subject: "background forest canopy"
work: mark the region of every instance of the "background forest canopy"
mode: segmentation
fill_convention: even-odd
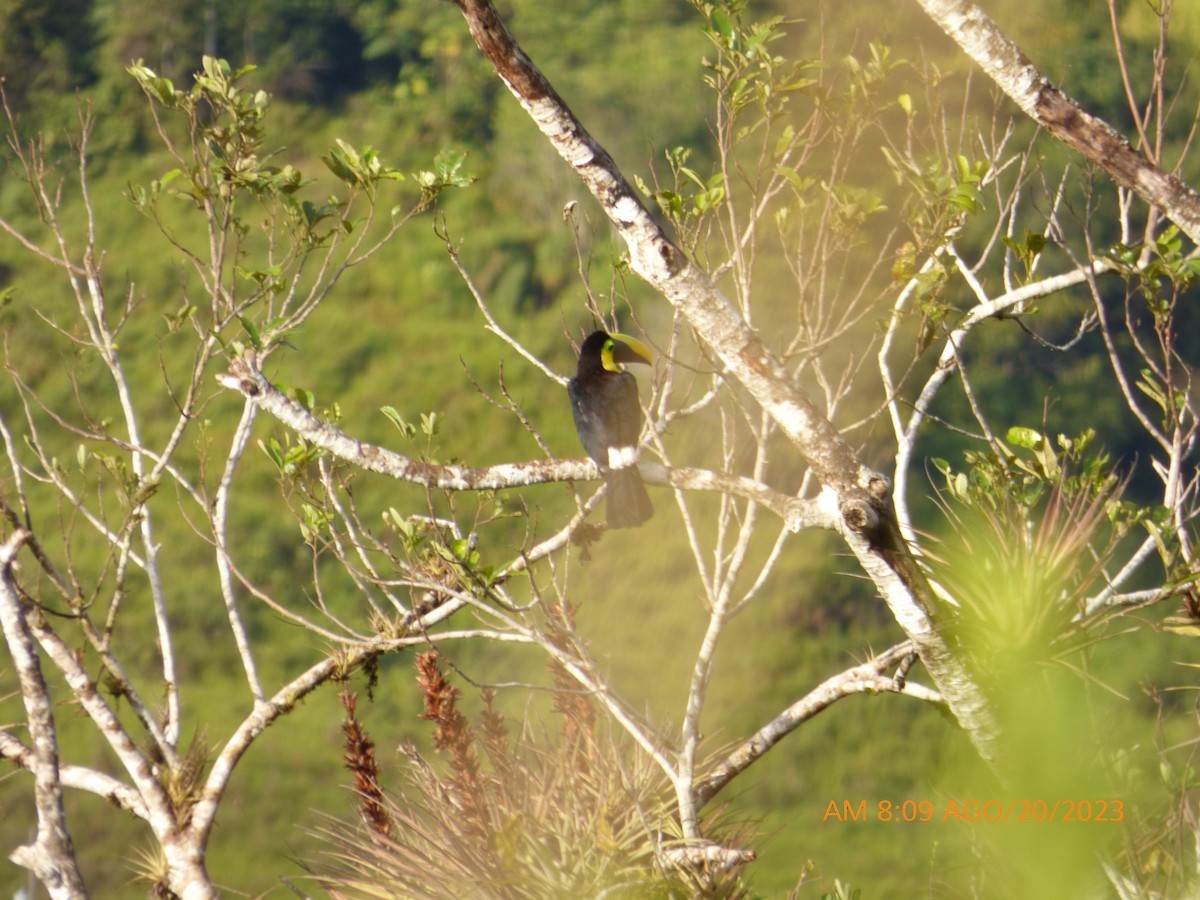
[[[121,445],[79,437],[119,428],[121,408],[81,335],[62,277],[0,234],[0,319],[12,381],[0,389],[0,419],[43,428],[44,442],[8,437],[9,459],[38,450],[45,470],[82,480],[81,498],[133,532],[139,505],[154,511],[179,647],[178,792],[195,789],[250,705],[235,643],[254,645],[263,698],[324,657],[337,660],[347,633],[411,637],[382,611],[359,623],[370,581],[337,543],[337,515],[386,533],[380,556],[421,561],[422,577],[471,580],[486,594],[566,610],[508,642],[445,641],[439,663],[423,656],[416,691],[409,649],[346,664],[355,701],[317,690],[264,733],[238,765],[206,853],[213,880],[251,894],[278,889],[280,872],[301,876],[332,845],[347,879],[382,864],[321,817],[354,818],[343,754],[377,752],[355,738],[359,721],[373,735],[388,791],[456,791],[478,753],[486,771],[527,770],[503,802],[536,804],[559,794],[544,722],[587,731],[596,711],[571,703],[576,648],[649,735],[701,749],[694,774],[702,792],[709,762],[847,665],[864,665],[870,693],[911,693],[845,703],[799,728],[700,816],[705,833],[759,853],[744,879],[695,881],[716,896],[851,896],[846,878],[872,896],[1004,889],[997,871],[1033,859],[1014,897],[1120,882],[1133,896],[1180,895],[1195,884],[1197,690],[1195,562],[1172,531],[1154,429],[1179,436],[1182,482],[1195,478],[1196,263],[1182,236],[1157,219],[1143,243],[1113,185],[1014,111],[917,7],[898,14],[895,3],[512,0],[500,9],[513,33],[690,259],[720,272],[720,286],[869,465],[893,477],[897,435],[942,347],[984,289],[994,295],[1097,258],[1109,273],[1019,307],[970,339],[971,381],[937,396],[898,480],[903,523],[925,548],[939,588],[965,599],[951,639],[992,690],[1020,787],[1130,799],[1125,829],[975,831],[960,822],[912,828],[823,824],[831,800],[944,805],[955,789],[996,797],[997,786],[913,659],[904,632],[831,530],[791,533],[772,518],[742,544],[732,537],[766,510],[729,495],[651,486],[657,516],[643,529],[564,551],[521,587],[497,577],[515,546],[525,555],[578,512],[595,485],[539,484],[477,495],[432,491],[332,462],[310,438],[260,414],[239,469],[228,524],[246,633],[232,638],[208,531],[230,434],[241,434],[239,396],[212,379],[246,348],[271,352],[270,383],[351,436],[428,462],[479,466],[581,455],[562,383],[598,313],[655,343],[661,368],[642,380],[643,399],[669,429],[648,439],[642,458],[761,480],[787,499],[814,495],[813,474],[737,385],[690,420],[719,361],[630,266],[624,244],[475,47],[458,7],[444,1],[0,0],[0,76],[21,142],[42,134],[45,158],[70,183],[82,108],[92,113],[87,172],[119,347],[148,446],[169,437],[192,362],[189,340],[210,284],[176,251],[205,243],[202,199],[163,146],[188,132],[146,71],[188,92],[198,71],[223,84],[234,69],[272,186],[248,206],[247,260],[275,252],[272,210],[287,207],[312,233],[338,220],[337,191],[368,198],[379,219],[346,217],[345,234],[391,241],[347,268],[294,330],[266,338],[275,319],[228,316],[172,469],[183,488],[140,484]],[[985,9],[1056,85],[1125,135],[1155,134],[1163,165],[1198,186],[1200,157],[1187,155],[1199,109],[1200,5],[1093,0],[993,1]],[[113,598],[113,646],[156,710],[162,673],[147,591],[114,587],[123,565],[46,479],[4,472],[0,495],[29,494],[36,525],[64,532],[58,567]],[[129,875],[166,885],[165,864],[133,815],[113,823],[106,802],[76,790],[66,800],[76,850],[94,896],[140,896]],[[631,745],[609,735],[614,770],[593,761],[595,804],[553,823],[563,837],[649,872],[663,857],[632,849],[638,824],[605,822],[604,841],[579,823],[617,796],[672,820],[669,779],[626,763]],[[739,90],[719,69],[752,21],[773,23],[755,35],[796,69],[770,71],[794,105]],[[0,218],[50,246],[52,231],[13,153],[0,160]],[[1087,606],[1146,535],[1153,559],[1122,586],[1167,602],[1110,616]],[[0,844],[7,853],[34,833],[28,772],[0,780]],[[120,771],[83,716],[57,715],[65,761]],[[800,167],[750,149],[796,141],[809,106],[829,114]],[[1140,336],[1165,340],[1166,374],[1144,369],[1117,388],[1108,359],[1138,360]],[[803,217],[820,207],[837,262],[813,276]],[[267,293],[280,268],[236,264],[222,274],[234,294]],[[77,637],[80,654],[124,720],[136,720],[136,704]],[[413,757],[392,750],[407,741],[451,768],[443,782],[405,781]],[[0,656],[0,722],[24,721],[10,659]],[[995,570],[1058,602],[1010,611]],[[1137,122],[1128,101],[1159,74],[1158,122]],[[61,211],[67,238],[85,240],[84,204],[68,192]],[[1138,320],[1106,347],[1091,307]],[[729,239],[762,196],[761,241]],[[686,733],[697,682],[705,683],[704,739]],[[691,654],[717,632],[722,650],[707,670]],[[772,112],[740,131],[725,120],[760,104]],[[522,846],[517,814],[489,840]],[[15,893],[25,873],[2,867],[0,897]],[[479,733],[474,750],[464,745],[456,701]],[[317,609],[333,623],[326,632],[295,626]],[[718,618],[722,590],[747,599]],[[907,282],[914,300],[901,317],[893,301]],[[894,383],[873,369],[891,347]],[[326,270],[310,265],[296,283],[320,284]],[[1126,395],[1160,411],[1142,423]],[[668,404],[662,365],[682,386]],[[512,340],[485,329],[483,306]],[[411,589],[414,610],[437,592]],[[1114,23],[1126,66],[1114,66]],[[587,893],[560,883],[545,896]],[[1169,55],[1159,54],[1166,11]],[[1021,207],[1004,192],[1021,182]]]

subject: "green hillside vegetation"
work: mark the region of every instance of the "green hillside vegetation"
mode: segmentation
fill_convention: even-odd
[[[237,12],[230,4],[5,0],[0,6],[0,71],[24,141],[40,131],[72,199],[78,182],[68,160],[78,105],[94,117],[88,180],[112,303],[133,302],[119,348],[150,445],[161,443],[178,414],[163,378],[181,385],[190,369],[203,286],[171,242],[203,249],[205,221],[189,199],[165,195],[157,223],[131,200],[176,166],[157,135],[150,104],[126,68],[134,59],[186,89],[204,54],[258,66],[244,81],[272,95],[262,133],[271,164],[313,180],[296,194],[318,204],[346,187],[322,161],[338,143],[376,150],[405,180],[381,184],[374,234],[421,201],[415,173],[433,170],[439,152],[462,153],[474,183],[447,189],[370,259],[348,271],[318,310],[270,358],[266,373],[358,439],[430,459],[478,465],[541,458],[540,446],[505,405],[510,397],[556,457],[581,457],[564,390],[485,330],[483,316],[445,249],[447,237],[501,325],[561,376],[574,372],[572,343],[592,328],[586,293],[665,344],[672,311],[619,263],[624,251],[589,198],[480,57],[452,3],[313,3],[279,0]],[[1003,876],[978,864],[978,841],[998,839],[1017,860],[1030,841],[1089,840],[1108,850],[1131,838],[1116,826],[982,834],[987,826],[940,819],[947,802],[999,796],[964,735],[931,705],[900,697],[851,697],[800,729],[731,788],[726,815],[760,835],[747,879],[753,896],[784,897],[809,872],[801,897],[835,896],[834,878],[862,889],[862,896],[960,896],[982,881],[984,897]],[[710,48],[688,3],[509,1],[505,14],[526,49],[627,174],[653,186],[671,177],[665,151],[690,147],[689,168],[711,175],[711,103],[699,61]],[[795,535],[754,605],[730,625],[712,684],[704,740],[713,749],[744,736],[833,673],[904,638],[867,581],[839,577],[856,566],[824,532]],[[657,516],[637,532],[615,533],[566,555],[579,629],[629,705],[673,733],[706,621],[693,560],[668,490],[652,489]],[[338,686],[325,686],[272,726],[240,765],[218,819],[207,867],[229,896],[291,896],[281,875],[301,884],[327,845],[313,833],[328,816],[355,818],[350,774],[344,771]],[[1096,722],[1111,724],[1107,747],[1132,746],[1125,795],[1161,812],[1188,776],[1158,778],[1159,749],[1195,739],[1194,693],[1168,690],[1194,680],[1179,664],[1197,662],[1193,639],[1160,634],[1152,625],[1171,609],[1117,620],[1087,658],[1097,687],[1062,687],[1079,708],[1027,738],[1051,744],[1079,728],[1079,747],[1053,746],[1046,753],[1088,765]],[[53,427],[55,414],[84,428],[83,413],[121,418],[104,366],[73,343],[74,303],[58,273],[0,234],[0,315],[9,369],[45,406],[31,414],[57,442],[46,448],[84,491],[127,477],[110,448]],[[243,675],[214,573],[212,538],[183,495],[165,485],[151,500],[171,598],[188,739],[214,750],[249,711]],[[974,389],[999,423],[1073,435],[1095,428],[1098,445],[1131,477],[1128,500],[1150,504],[1146,439],[1131,437],[1125,405],[1096,391],[1101,344],[1061,358],[1007,324],[992,331]],[[260,415],[234,490],[230,529],[245,578],[307,615],[317,574],[328,608],[358,616],[359,592],[327,553],[315,559],[302,527],[306,481],[280,473],[268,449],[296,445],[287,429]],[[787,30],[787,54],[819,56],[834,80],[877,41],[898,61],[888,95],[920,93],[934,68],[954,85],[962,63],[917,15],[819,3]],[[991,14],[1092,111],[1129,131],[1107,18],[1080,0],[1061,0],[1037,11],[1006,1]],[[478,533],[484,563],[505,560],[527,535],[548,536],[575,511],[573,487],[551,484],[455,500],[377,475],[347,472],[363,520],[376,525],[389,508],[451,514],[463,526],[505,512]],[[365,675],[349,680],[380,757],[384,788],[407,784],[397,745],[412,740],[434,758],[409,651],[382,658],[369,703]],[[151,847],[140,823],[74,791],[66,805],[81,863],[96,897],[144,896],[133,874]],[[471,717],[483,707],[476,685],[549,684],[544,657],[521,646],[459,640],[439,647]],[[332,651],[329,643],[247,596],[242,600],[267,694]],[[239,397],[215,383],[219,359],[204,382],[207,396],[175,462],[211,493],[242,409]],[[36,527],[69,535],[70,554],[55,557],[84,584],[114,585],[105,545],[49,487],[28,483]],[[117,634],[143,695],[162,703],[149,596],[130,591]],[[912,499],[922,530],[952,532],[933,500],[937,457],[961,471],[973,442],[949,430],[927,434]],[[10,153],[0,167],[0,215],[38,242],[52,243]],[[0,847],[27,840],[36,822],[25,772],[0,780]],[[64,690],[58,714],[65,756],[83,765],[115,766]],[[868,141],[854,171],[898,218],[911,200]],[[514,726],[555,729],[550,697],[518,688],[500,690],[498,704]],[[710,418],[669,432],[678,464],[720,467]],[[939,815],[930,823],[876,821],[877,802],[931,801]],[[1126,32],[1139,66],[1157,37],[1151,17],[1130,7]],[[887,468],[887,423],[879,418],[850,437]],[[268,252],[261,221],[247,214],[247,281]],[[1181,55],[1200,47],[1200,12],[1175,10]],[[1069,302],[1037,320],[1048,341],[1069,339]],[[845,423],[873,414],[884,398],[865,378]],[[839,360],[882,326],[883,307],[829,354]],[[12,669],[0,659],[5,721],[21,718]],[[11,425],[23,417],[20,395],[7,380],[0,389],[0,415]],[[828,806],[866,800],[868,822],[829,821]],[[435,434],[402,435],[383,407],[414,424],[437,412]],[[969,423],[971,411],[959,393],[934,409],[949,422]],[[766,301],[760,331],[795,309],[791,297]],[[12,896],[26,881],[23,870],[0,866],[0,896]],[[62,217],[75,240],[85,227],[80,201],[68,199]],[[766,560],[780,526],[762,527],[749,558]],[[753,3],[755,18],[798,14],[791,4]],[[772,486],[794,494],[801,473],[776,469]],[[254,325],[226,329],[224,342],[254,343]],[[767,289],[781,260],[764,258],[759,283]],[[1177,107],[1196,109],[1196,84],[1186,83]],[[1194,309],[1179,316],[1181,333],[1198,334]],[[986,240],[987,225],[971,226],[963,244]],[[875,217],[862,235],[900,227]],[[718,494],[695,502],[715,520]],[[872,287],[883,293],[892,278],[883,266]],[[157,110],[173,140],[183,131]],[[984,110],[983,90],[963,102]]]

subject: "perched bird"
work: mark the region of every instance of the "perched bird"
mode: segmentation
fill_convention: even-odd
[[[652,516],[653,506],[636,468],[637,447],[642,421],[636,379],[623,369],[625,363],[653,364],[651,354],[645,346],[628,336],[597,331],[587,337],[581,347],[576,376],[568,384],[575,424],[584,449],[605,475],[607,486],[606,517],[609,528],[636,527]]]

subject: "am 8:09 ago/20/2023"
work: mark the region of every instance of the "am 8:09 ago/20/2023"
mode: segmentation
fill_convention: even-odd
[[[971,823],[986,822],[1020,822],[1041,823],[1045,822],[1116,823],[1124,820],[1123,802],[1119,800],[1067,800],[1019,799],[1004,801],[998,799],[958,801],[950,800],[939,803],[929,800],[908,800],[901,801],[879,800],[871,811],[866,801],[830,800],[825,809],[821,822],[861,823],[867,821],[917,823],[956,821]]]

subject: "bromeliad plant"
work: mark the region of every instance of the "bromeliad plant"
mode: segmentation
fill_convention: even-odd
[[[360,824],[332,821],[319,835],[328,842],[327,865],[314,876],[333,896],[351,898],[480,898],[484,900],[519,900],[530,897],[680,898],[703,896],[734,898],[745,896],[736,872],[680,867],[669,851],[676,843],[669,782],[599,722],[593,704],[561,669],[555,670],[554,708],[561,718],[557,736],[526,722],[516,736],[494,705],[495,693],[485,690],[477,728],[473,728],[459,707],[461,692],[446,679],[436,649],[416,656],[417,682],[426,701],[422,718],[434,724],[433,747],[446,762],[440,767],[407,742],[400,751],[406,784],[394,798],[379,786],[377,758],[356,717],[354,699],[344,694],[347,759],[360,800]],[[736,842],[734,830],[718,817],[708,823],[710,832]]]
[[[995,440],[990,450],[966,452],[967,471],[955,471],[946,460],[934,459],[933,465],[945,478],[938,503],[949,527],[947,535],[927,549],[925,558],[944,595],[943,611],[953,622],[959,640],[984,671],[1050,660],[1089,640],[1097,621],[1113,613],[1097,600],[1106,587],[1105,573],[1131,531],[1140,526],[1153,528],[1154,511],[1121,499],[1125,484],[1110,469],[1107,455],[1087,455],[1095,436],[1091,430],[1074,439],[1060,434],[1055,441],[1029,428],[1011,428],[1006,441]]]

